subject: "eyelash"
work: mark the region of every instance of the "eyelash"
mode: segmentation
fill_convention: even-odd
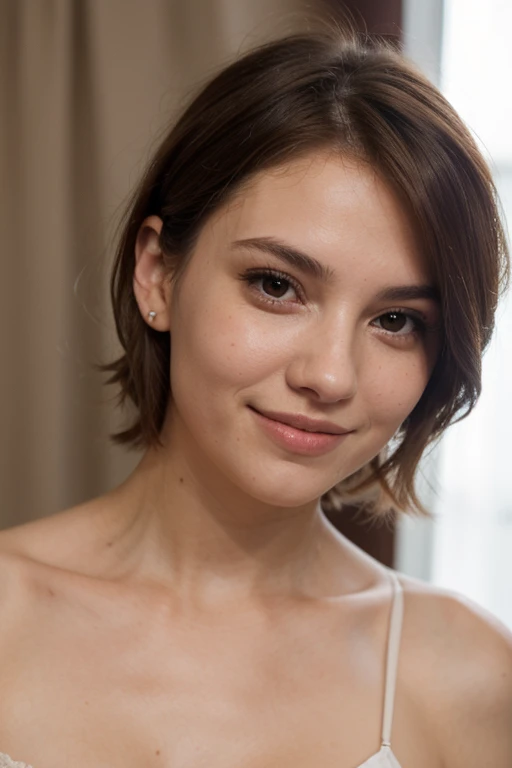
[[[291,275],[272,268],[253,268],[239,275],[240,279],[252,287],[260,280],[267,278],[277,279],[287,283],[294,289],[301,301],[304,301],[305,297],[301,286]],[[378,317],[378,319],[387,315],[396,314],[403,315],[412,320],[415,324],[415,328],[412,332],[404,334],[390,332],[383,329],[378,329],[387,336],[391,336],[398,340],[406,340],[415,335],[421,335],[434,328],[425,318],[418,314],[398,308],[392,308]],[[288,300],[278,299],[273,298],[258,291],[258,296],[259,300],[274,307],[277,305],[281,306],[288,303]]]

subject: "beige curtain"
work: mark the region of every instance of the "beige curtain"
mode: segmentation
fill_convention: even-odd
[[[116,349],[107,295],[113,231],[119,210],[139,174],[158,135],[193,88],[233,54],[271,36],[308,26],[315,15],[312,2],[304,4],[299,0],[0,0],[0,306],[2,311],[0,326],[0,527],[6,527],[58,511],[108,489],[123,478],[138,458],[108,444],[108,435],[117,422],[113,401],[92,365],[110,357]]]

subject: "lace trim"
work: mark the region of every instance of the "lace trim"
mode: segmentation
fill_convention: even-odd
[[[0,768],[31,768],[33,767],[24,762],[16,761],[12,760],[7,754],[0,753]]]

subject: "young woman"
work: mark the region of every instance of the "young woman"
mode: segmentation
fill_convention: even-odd
[[[122,486],[75,509],[1,533],[0,660],[0,765],[42,768],[426,768],[509,768],[512,764],[512,639],[507,630],[483,610],[455,595],[392,572],[351,544],[327,520],[322,510],[351,496],[374,504],[374,514],[417,508],[414,473],[423,451],[457,417],[470,410],[479,394],[481,357],[491,335],[497,298],[508,277],[507,253],[490,174],[469,133],[443,97],[393,50],[311,33],[283,39],[253,51],[222,71],[194,100],[159,148],[128,209],[113,276],[112,297],[123,356],[107,368],[134,409],[132,421],[116,440],[146,448],[141,463]]]

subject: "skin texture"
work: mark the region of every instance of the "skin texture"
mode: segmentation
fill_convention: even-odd
[[[230,578],[227,590],[257,589],[268,583],[274,591],[281,578],[292,589],[297,563],[304,574],[304,559],[322,536],[316,504],[321,494],[367,462],[387,443],[422,395],[435,359],[437,333],[418,334],[413,319],[405,319],[400,335],[384,331],[379,317],[395,305],[375,299],[388,286],[429,284],[429,274],[419,258],[410,227],[396,199],[371,170],[334,156],[319,155],[267,174],[205,224],[194,253],[178,285],[166,280],[165,264],[157,246],[158,218],[149,219],[138,240],[135,290],[143,315],[155,310],[154,329],[172,331],[171,387],[173,396],[164,430],[164,448],[149,454],[142,470],[150,478],[143,495],[160,508],[186,506],[187,517],[164,514],[165,537],[174,550],[175,578],[181,558],[188,569],[187,548],[191,548],[202,567],[194,568],[190,578],[204,582],[204,590],[214,590],[220,573],[236,564],[236,587]],[[273,444],[257,424],[251,407],[327,419],[352,431],[336,449],[316,458],[300,456]],[[251,286],[243,278],[247,271],[262,268],[284,269],[279,258],[253,249],[232,247],[236,240],[270,236],[316,257],[333,274],[326,285],[296,269],[286,273],[299,285],[287,289],[281,303],[269,305],[261,279]],[[431,326],[440,322],[436,303],[423,299],[408,302],[405,311],[422,313]],[[249,550],[258,549],[258,557],[247,556]]]
[[[172,331],[171,400],[160,447],[148,451],[128,481],[111,493],[68,511],[0,533],[0,750],[37,768],[138,768],[145,766],[183,768],[355,768],[379,749],[391,584],[386,570],[340,535],[320,512],[319,497],[366,462],[388,442],[421,396],[437,356],[439,312],[433,301],[418,298],[397,304],[376,299],[389,286],[430,284],[430,277],[399,202],[372,169],[323,153],[262,175],[207,222],[180,281],[171,281],[157,240],[162,221],[150,216],[141,228],[137,244],[134,287],[142,316],[158,331]],[[392,738],[393,749],[404,768],[505,768],[511,764],[512,643],[506,630],[477,606],[403,576],[405,610]],[[352,430],[332,451],[311,457],[284,448],[262,430],[251,408],[297,413],[334,422]],[[274,237],[316,258],[331,275],[325,283],[259,250],[231,246],[235,240]],[[432,331],[412,335],[413,322],[388,315],[395,310],[422,313]],[[247,269],[286,271],[289,285],[247,277]],[[269,293],[281,294],[276,305],[268,303]]]

